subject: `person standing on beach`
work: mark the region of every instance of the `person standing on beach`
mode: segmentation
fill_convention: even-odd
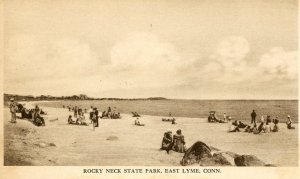
[[[256,121],[256,113],[254,109],[251,114],[251,119],[252,117],[251,124],[254,123],[255,125]]]
[[[91,108],[89,110],[89,114],[90,116],[89,118],[91,121],[92,124],[93,112],[93,106],[91,106]]]
[[[77,106],[75,106],[74,111],[74,117],[78,118],[77,117],[78,110]]]
[[[11,102],[9,106],[10,106],[11,118],[11,123],[16,123],[16,116],[17,108],[17,104],[14,100],[14,98],[11,98],[10,100]]]
[[[96,121],[94,122],[96,122],[96,126],[94,127],[98,127],[99,121],[99,112],[97,108],[95,108],[94,113],[96,117]]]

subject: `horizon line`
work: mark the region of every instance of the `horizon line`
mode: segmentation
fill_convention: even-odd
[[[234,98],[230,99],[226,98],[217,98],[219,99],[213,98],[171,98],[160,96],[141,97],[92,97],[87,95],[88,98],[101,99],[107,98],[124,99],[142,99],[157,98],[164,98],[168,100],[297,100],[300,98]],[[37,97],[41,96],[43,95],[28,95],[15,94],[3,93],[3,95],[13,95],[26,96],[30,96]],[[75,95],[76,96],[80,96],[80,93],[79,95],[73,94],[74,95],[64,96],[65,97],[71,97]],[[64,97],[62,96],[49,95],[50,96],[55,97]],[[47,96],[48,96],[48,95],[44,95],[42,96]],[[81,94],[84,95],[86,94]],[[163,100],[165,99],[161,99]]]

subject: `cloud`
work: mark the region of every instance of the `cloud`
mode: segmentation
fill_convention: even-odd
[[[249,51],[250,50],[249,43],[245,38],[237,36],[231,36],[223,39],[217,46],[215,54],[212,55],[212,58],[218,62],[223,66],[226,68],[230,68],[234,67],[239,66],[245,61],[245,58]]]
[[[232,96],[233,91],[242,91],[240,99],[251,89],[259,91],[262,84],[271,90],[275,85],[278,90],[295,88],[297,76],[297,51],[287,51],[280,47],[272,48],[257,59],[249,59],[250,47],[249,43],[244,37],[233,36],[222,39],[208,59],[197,53],[186,55],[179,52],[173,44],[162,39],[158,36],[148,32],[135,32],[120,40],[113,45],[110,51],[110,59],[100,59],[98,53],[91,48],[90,44],[73,38],[53,39],[49,42],[31,35],[19,35],[9,39],[5,53],[5,90],[9,92],[35,94],[47,94],[64,95],[84,93],[96,96],[123,97],[126,91],[126,97],[138,95],[138,97],[164,94],[168,94],[179,97],[185,95],[203,97],[211,95],[221,97]],[[252,64],[248,60],[253,60]]]
[[[243,81],[251,76],[247,72],[252,69],[248,64],[247,58],[246,58],[250,50],[250,46],[248,41],[244,37],[236,36],[229,36],[221,40],[217,46],[213,54],[211,54],[208,62],[203,68],[200,72],[200,76],[205,76],[205,80],[209,81],[213,80],[214,81],[221,82],[224,84],[228,84],[237,83]]]
[[[297,61],[297,51],[286,51],[281,47],[274,47],[268,52],[261,57],[258,66],[266,75],[271,75],[275,77],[278,77],[292,80],[297,79],[298,62]]]
[[[38,39],[31,35],[17,35],[8,40],[5,57],[5,78],[9,80],[35,80],[48,79],[71,78],[93,73],[99,61],[97,54],[92,51],[89,44],[81,42],[75,39],[68,38],[62,39],[52,39],[52,41],[45,41],[42,39]]]
[[[210,57],[210,61],[204,67],[201,73],[201,75],[206,77],[207,79],[228,84],[250,83],[251,81],[257,85],[263,82],[271,82],[274,80],[279,80],[284,79],[293,80],[297,79],[297,71],[298,67],[297,60],[297,51],[286,51],[281,47],[274,47],[264,54],[258,59],[255,59],[258,63],[249,63],[249,60],[255,60],[251,59],[247,56],[250,51],[250,46],[247,40],[242,37],[235,37],[228,37],[222,40],[217,47],[214,53]]]
[[[158,36],[148,32],[134,32],[136,33],[129,34],[128,37],[120,41],[113,46],[110,53],[111,55],[111,69],[117,72],[114,73],[116,80],[123,81],[131,81],[135,87],[162,87],[168,85],[176,84],[178,79],[176,76],[179,68],[180,68],[187,62],[183,62],[179,54],[178,54],[174,45],[168,42],[165,42],[159,39]]]

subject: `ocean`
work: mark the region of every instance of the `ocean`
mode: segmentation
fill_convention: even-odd
[[[262,115],[266,118],[269,114],[273,120],[278,115],[280,122],[285,122],[289,114],[294,122],[298,122],[298,100],[176,100],[170,99],[166,100],[89,100],[67,101],[60,101],[38,102],[36,103],[42,106],[63,108],[63,106],[77,106],[84,109],[84,108],[88,109],[92,106],[97,107],[99,111],[104,111],[110,106],[113,111],[123,113],[137,112],[142,115],[167,116],[171,113],[175,117],[207,118],[209,111],[216,111],[217,117],[223,118],[223,114],[225,111],[227,115],[232,117],[232,120],[250,121],[251,117],[250,115],[253,109],[257,112],[257,121]]]

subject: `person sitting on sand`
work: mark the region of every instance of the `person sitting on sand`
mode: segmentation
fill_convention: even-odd
[[[245,128],[247,125],[243,123],[240,121],[239,120],[238,127],[241,128]]]
[[[237,126],[238,126],[238,123],[236,119],[232,124],[232,125]]]
[[[266,121],[266,125],[267,123],[270,124],[271,122],[271,118],[268,114]]]
[[[37,107],[35,110],[37,110],[34,114],[33,119],[34,117],[33,123],[38,126],[42,126],[41,125],[45,126],[45,122],[44,118],[40,115],[40,111]]]
[[[274,126],[272,130],[272,132],[278,132],[279,131],[279,127],[276,125],[280,122],[279,121],[277,116],[274,121],[272,122],[274,122]]]
[[[167,150],[167,152],[170,148],[172,144],[172,131],[167,131],[169,132],[165,132],[164,135],[163,140],[162,138],[161,150]]]
[[[101,118],[106,117],[106,111],[103,111],[101,117]]]
[[[288,118],[286,124],[287,124],[287,128],[290,129],[295,129],[294,125],[293,127],[292,125],[292,121],[290,117],[290,115],[288,115],[287,118]]]
[[[259,131],[257,127],[256,123],[254,123],[254,126],[252,130],[253,134],[259,134]]]
[[[177,152],[182,153],[184,153],[186,150],[185,144],[184,135],[182,135],[181,129],[179,129],[177,130],[175,135],[173,135],[173,144],[172,149]]]
[[[260,122],[264,122],[264,116],[262,114]]]
[[[68,124],[76,124],[76,121],[73,121],[72,116],[73,115],[69,115],[68,120]]]
[[[267,116],[267,121],[265,127],[264,125],[264,129],[265,133],[267,133],[271,132],[271,125],[270,127],[271,120],[269,115],[269,121]]]
[[[172,120],[172,124],[177,124],[176,121],[176,119],[174,117]]]
[[[249,125],[247,125],[244,131],[245,132],[250,132],[251,126]]]
[[[39,111],[39,106],[37,104],[35,107],[35,111]]]
[[[240,132],[237,122],[238,121],[234,121],[234,123],[233,121],[229,129],[229,132]]]
[[[44,111],[42,110],[44,109],[40,109],[40,114],[46,115],[48,114]]]
[[[216,115],[216,113],[213,113],[213,120],[216,122],[220,122],[221,120],[220,121]]]
[[[140,123],[139,118],[137,118],[134,122],[135,125],[140,126],[145,126],[145,124]]]
[[[211,111],[209,114],[208,118],[208,122],[216,122],[216,119],[214,115],[214,111]]]
[[[135,125],[140,125],[139,118],[137,118],[134,122]]]
[[[258,127],[258,133],[262,132],[263,130],[265,133],[265,129],[264,122],[263,123],[262,121]]]

